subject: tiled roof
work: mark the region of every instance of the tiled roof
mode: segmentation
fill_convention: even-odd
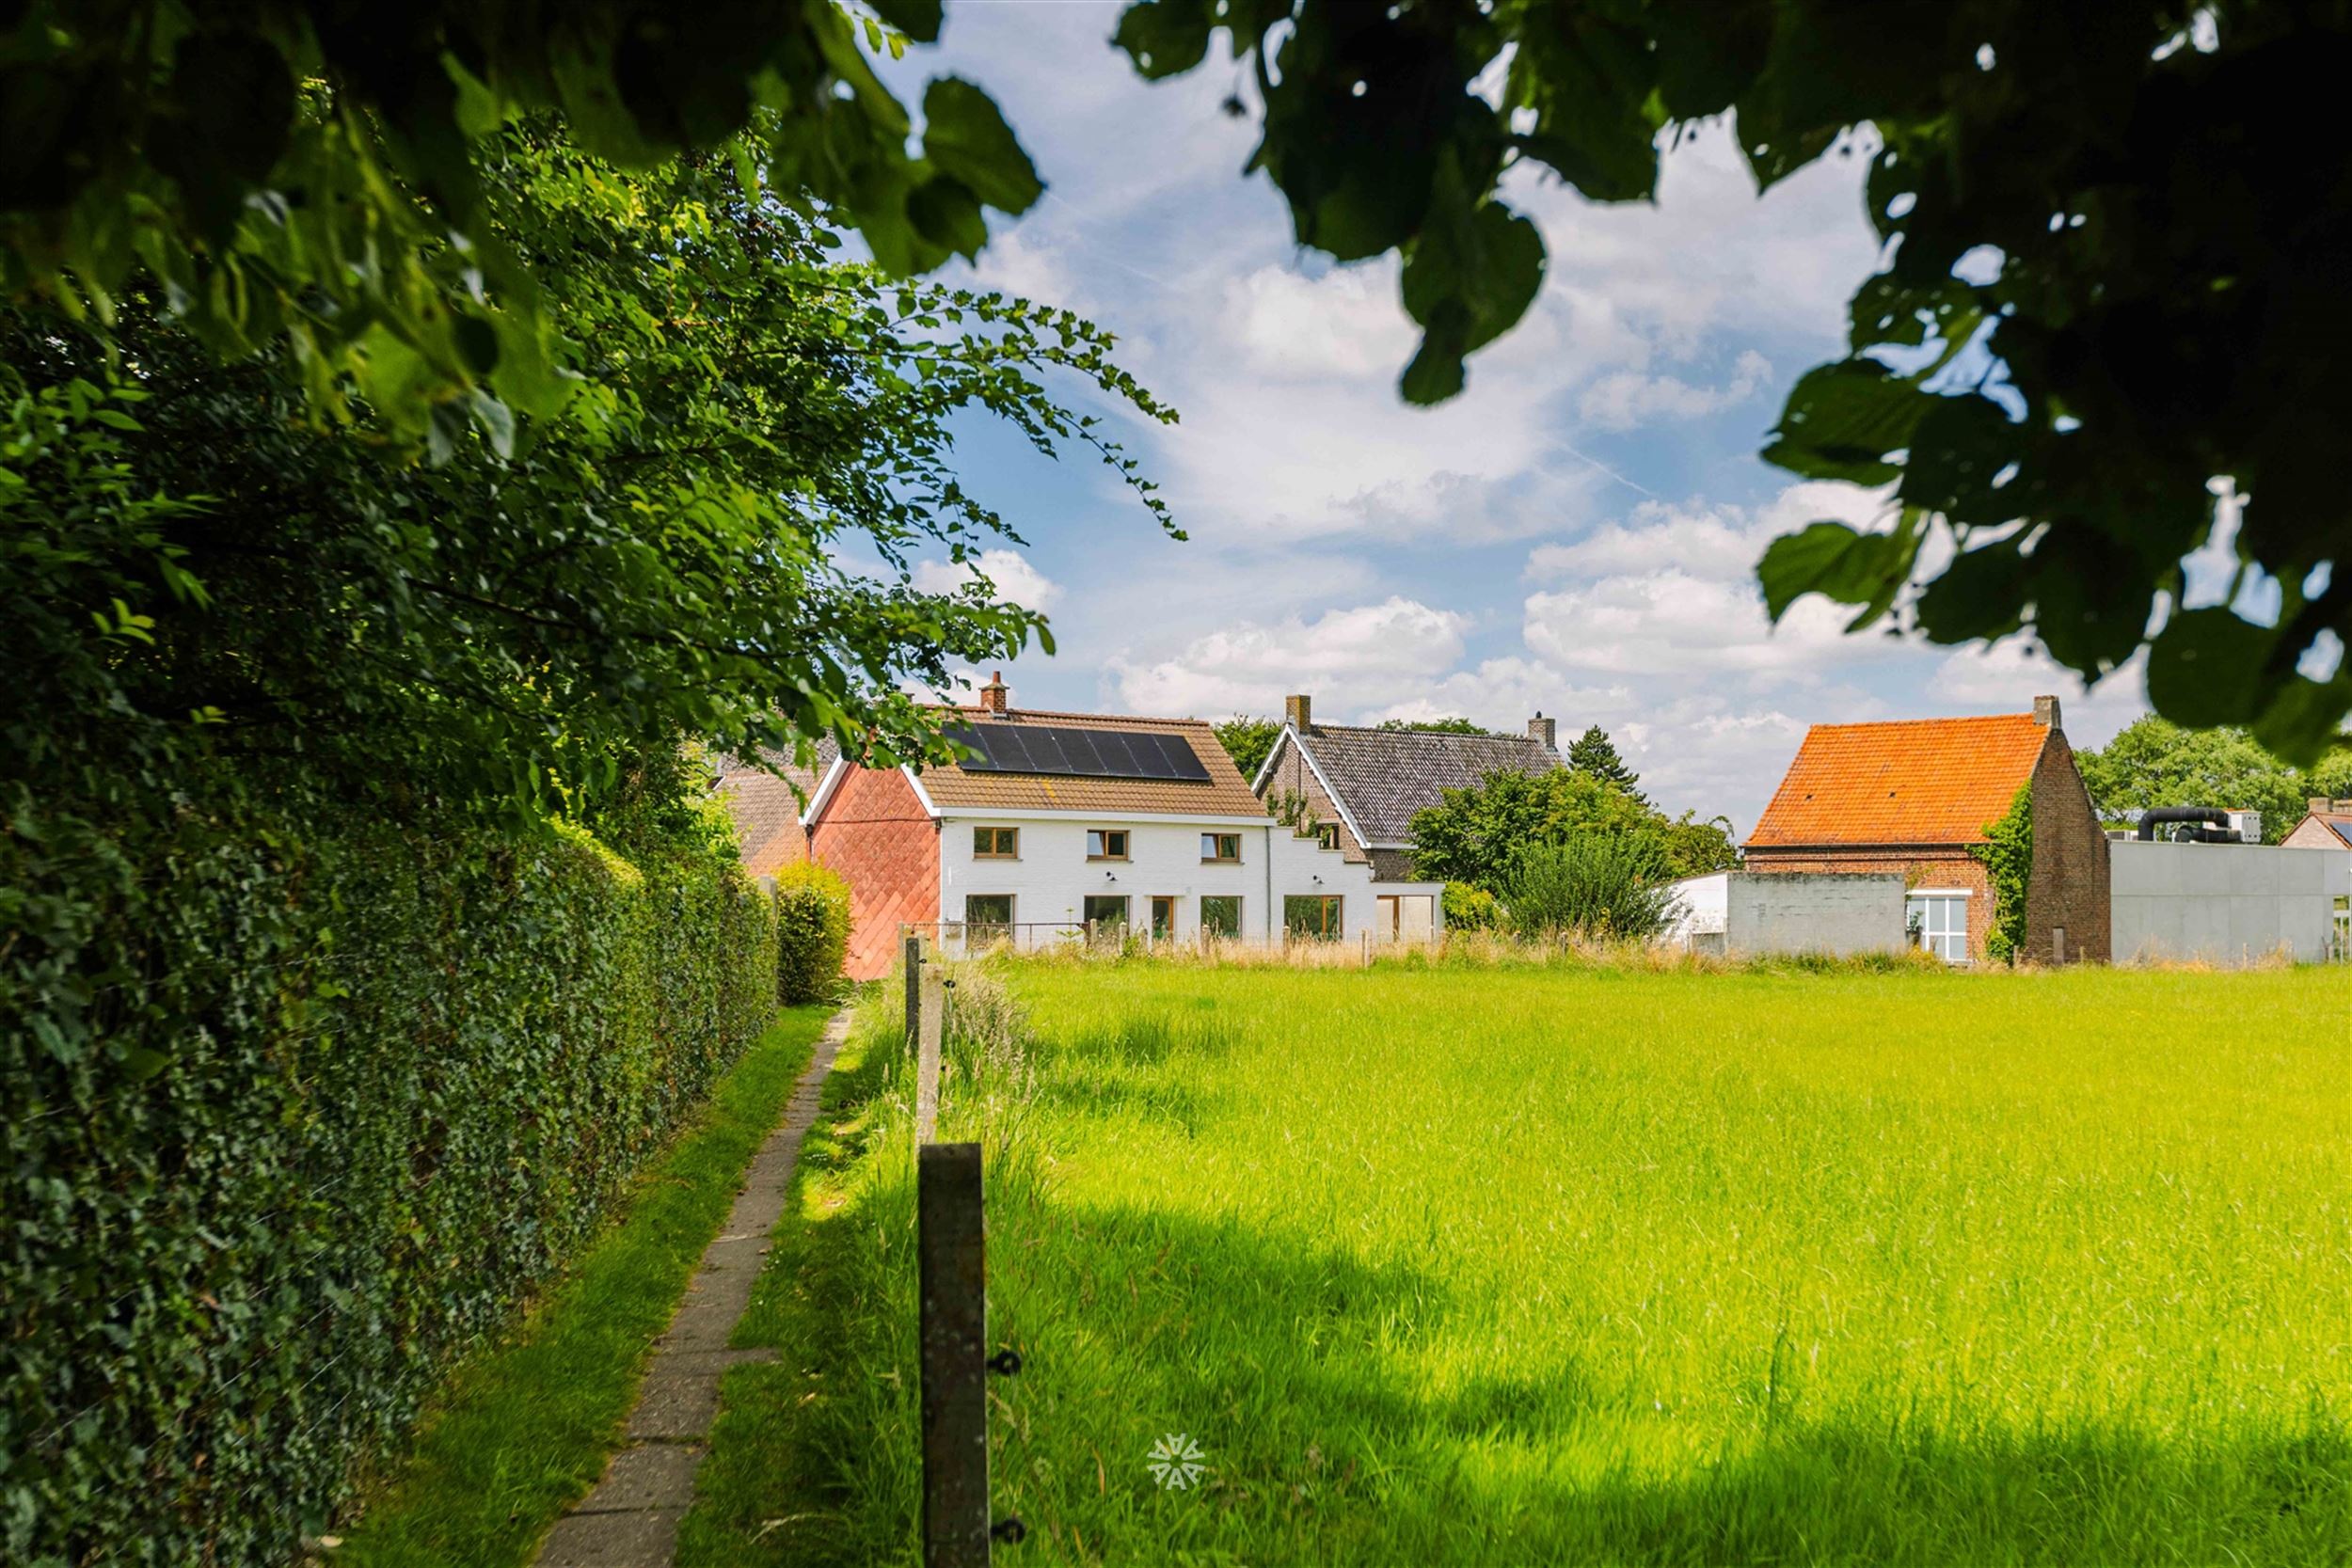
[[[830,736],[818,742],[815,766],[804,769],[794,764],[788,754],[767,750],[761,760],[782,771],[783,777],[736,757],[716,758],[719,772],[718,790],[725,800],[734,822],[743,864],[755,875],[768,874],[797,855],[800,839],[799,814],[839,752],[836,743]]]
[[[2006,815],[2018,789],[2028,781],[2050,732],[2028,714],[1991,717],[1812,726],[1748,844],[1752,847],[1894,844],[1970,844],[1985,842],[1983,827]]]
[[[1315,724],[1303,737],[1308,755],[1370,845],[1409,845],[1411,818],[1418,810],[1439,803],[1442,789],[1474,787],[1496,772],[1541,773],[1563,765],[1557,753],[1531,736],[1481,736]]]
[[[966,813],[993,809],[1096,810],[1113,816],[1263,816],[1266,810],[1239,773],[1209,724],[1202,721],[1060,713],[1017,709],[1000,718],[975,707],[957,710],[971,722],[989,725],[1032,723],[1182,736],[1210,775],[1206,782],[1045,775],[966,770],[959,767],[932,765],[919,774],[922,788],[940,809]]]
[[[2345,843],[2346,847],[2352,847],[2352,815],[2323,812],[2312,812],[2308,814],[2307,819],[2318,822]]]

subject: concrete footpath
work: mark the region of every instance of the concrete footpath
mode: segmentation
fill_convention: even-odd
[[[722,1233],[709,1244],[669,1327],[658,1339],[627,1429],[627,1446],[613,1455],[600,1482],[554,1524],[533,1560],[540,1568],[672,1568],[679,1523],[692,1503],[693,1483],[719,1405],[721,1378],[732,1365],[774,1359],[771,1349],[730,1350],[728,1338],[747,1307],[782,1212],[803,1139],[818,1114],[823,1086],[848,1028],[847,1008],[830,1022],[779,1122],[755,1157]]]

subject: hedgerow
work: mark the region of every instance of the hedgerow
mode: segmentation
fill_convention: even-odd
[[[330,1516],[356,1457],[400,1431],[433,1378],[596,1227],[620,1181],[772,1015],[773,915],[738,867],[689,842],[622,858],[580,829],[383,822],[191,800],[161,832],[110,833],[19,791],[0,847],[1,923],[20,934],[0,974],[0,1093],[8,1110],[8,1239],[0,1259],[0,1556],[16,1564],[283,1560]]]
[[[775,875],[779,996],[788,1006],[827,1000],[838,991],[851,927],[850,887],[838,873],[809,861],[782,866]]]

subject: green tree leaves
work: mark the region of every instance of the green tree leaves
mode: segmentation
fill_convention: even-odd
[[[2352,19],[2341,6],[2289,8],[2234,0],[2197,8],[2198,42],[2178,6],[2022,7],[2001,0],[1859,6],[1841,0],[1507,0],[1378,7],[1327,0],[1155,1],[1128,10],[1116,41],[1154,79],[1189,68],[1219,27],[1257,77],[1263,128],[1256,158],[1289,199],[1301,243],[1347,261],[1395,250],[1405,261],[1406,308],[1424,332],[1403,386],[1412,402],[1451,397],[1465,386],[1462,357],[1522,315],[1542,251],[1495,203],[1505,181],[1535,165],[1594,200],[1641,200],[1654,194],[1659,140],[1726,111],[1760,189],[1837,149],[1867,156],[1867,201],[1888,260],[1851,302],[1851,356],[1802,378],[1764,455],[1804,477],[1894,487],[1903,518],[1890,545],[1816,525],[1766,558],[1763,582],[1776,614],[1807,591],[1862,606],[1858,627],[1891,608],[1931,525],[1949,526],[1961,552],[1920,601],[1921,623],[1937,639],[1968,641],[2030,626],[2052,656],[2094,681],[2128,660],[2181,598],[2181,561],[2213,535],[2216,480],[2242,496],[2239,558],[2280,584],[2287,605],[2266,648],[2217,621],[2183,621],[2156,684],[2167,711],[2239,714],[2291,754],[2315,755],[2352,710],[2352,674],[2305,675],[2305,656],[2352,637],[2352,509],[2330,457],[2352,420],[2352,387],[2323,345],[2352,335],[2352,191],[2339,103],[2352,71]]]

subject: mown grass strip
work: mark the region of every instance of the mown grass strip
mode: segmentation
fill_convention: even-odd
[[[704,1249],[718,1232],[749,1162],[775,1124],[833,1009],[808,1006],[787,1009],[725,1078],[667,1151],[637,1178],[617,1225],[599,1239],[505,1342],[470,1359],[453,1375],[420,1424],[416,1447],[373,1494],[333,1560],[384,1568],[519,1565],[565,1505],[594,1483],[619,1439],[650,1343],[667,1323]]]

